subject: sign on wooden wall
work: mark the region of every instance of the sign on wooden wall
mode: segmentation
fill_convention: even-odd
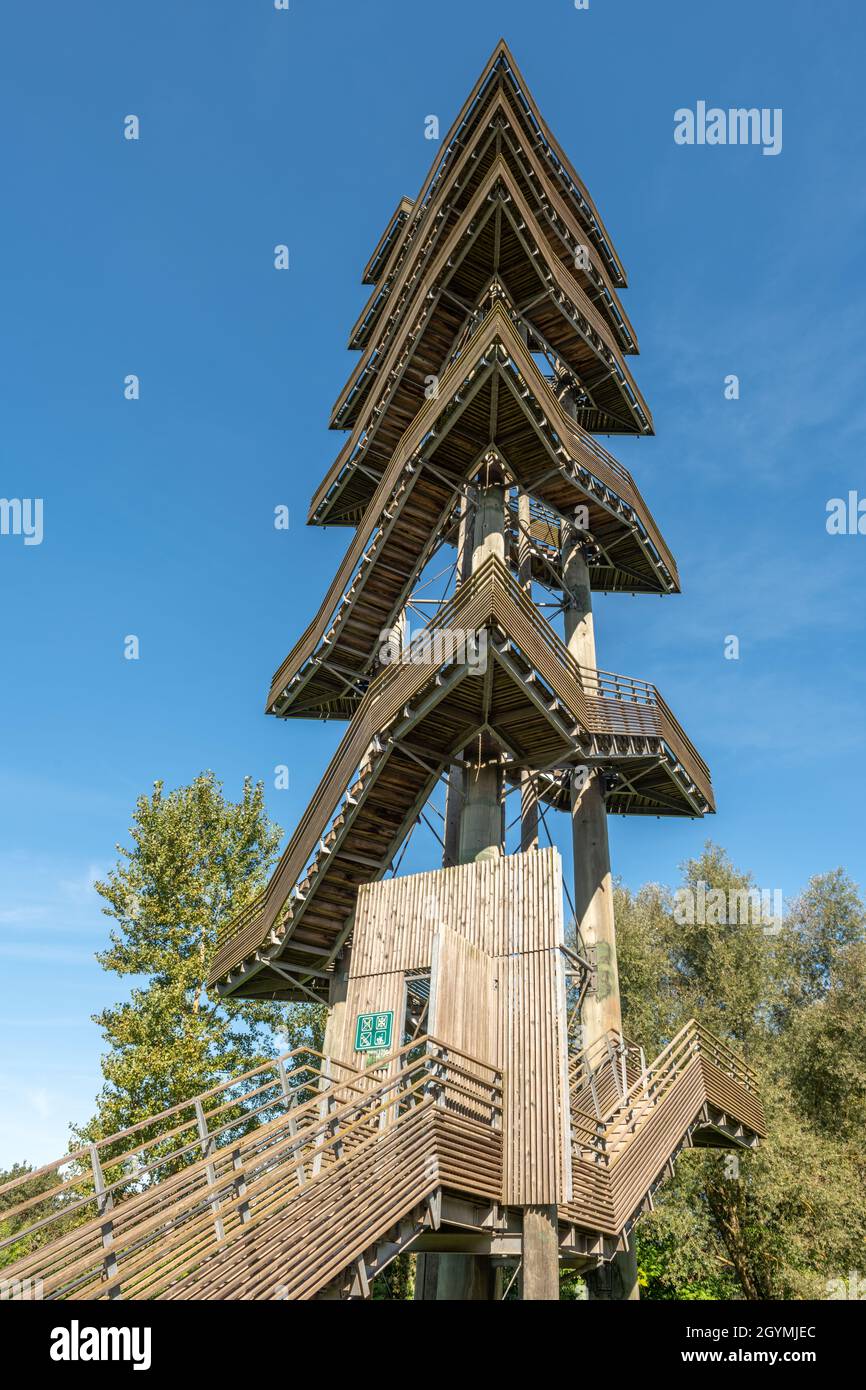
[[[354,1050],[363,1052],[383,1050],[390,1050],[392,1045],[394,1012],[390,1010],[361,1013],[357,1015]]]

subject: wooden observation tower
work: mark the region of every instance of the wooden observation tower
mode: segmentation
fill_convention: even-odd
[[[318,613],[274,676],[266,709],[281,718],[348,719],[348,729],[269,886],[221,942],[211,981],[223,994],[329,1002],[326,1053],[345,1065],[400,1069],[385,1057],[423,1035],[461,1053],[470,1077],[486,1062],[502,1093],[495,1116],[501,1189],[487,1210],[469,1171],[444,1190],[432,1229],[419,1236],[419,1297],[489,1297],[490,1259],[520,1250],[524,1297],[556,1297],[558,1260],[601,1266],[589,1284],[595,1296],[637,1296],[628,1199],[607,1227],[595,1220],[590,1239],[571,1205],[586,1198],[572,1161],[609,1104],[628,1104],[647,1067],[622,1035],[606,814],[701,816],[714,809],[709,770],[653,685],[597,669],[592,593],[669,594],[680,589],[675,562],[632,477],[597,440],[597,434],[650,434],[652,417],[627,364],[638,343],[619,296],[626,274],[593,201],[547,127],[506,45],[500,41],[449,132],[416,199],[401,199],[363,273],[372,293],[349,338],[360,355],[330,419],[348,438],[311,501],[310,522],[351,528],[350,546]],[[447,783],[442,869],[396,877],[397,856],[441,778]],[[539,822],[550,810],[570,817],[574,849],[574,939],[565,937],[560,856],[539,848]],[[633,1193],[639,1206],[700,1112],[702,1137],[729,1143],[728,1123],[708,1124],[705,1095],[657,1145]],[[432,561],[451,552],[453,579],[446,601],[429,605],[427,628],[409,637],[406,616],[418,612]],[[519,848],[506,855],[506,798],[519,804]],[[473,1099],[475,1083],[467,1079],[463,1121],[476,1124],[492,1096]],[[537,595],[563,614],[560,633],[537,606]]]
[[[323,1056],[302,1049],[44,1169],[62,1178],[57,1218],[34,1212],[9,1277],[42,1279],[46,1298],[365,1298],[373,1278],[402,1250],[417,1252],[416,1297],[450,1299],[500,1298],[518,1269],[524,1299],[557,1299],[562,1265],[585,1272],[591,1298],[637,1297],[632,1227],[683,1144],[753,1146],[764,1129],[754,1076],[737,1056],[692,1020],[651,1063],[622,1033],[606,815],[702,816],[714,809],[709,771],[654,685],[597,669],[592,592],[677,593],[677,566],[634,481],[595,436],[652,433],[652,418],[627,365],[638,343],[619,296],[627,277],[594,203],[546,125],[505,44],[500,41],[449,132],[417,197],[400,201],[363,273],[372,293],[349,338],[360,357],[331,415],[348,437],[312,500],[310,522],[349,528],[349,549],[316,615],[274,676],[266,709],[280,718],[348,721],[340,744],[265,890],[221,935],[209,985],[224,996],[325,1002],[330,1008]],[[443,783],[447,789],[436,867],[401,876],[402,849]],[[574,884],[564,884],[559,851],[538,841],[554,815],[570,819]],[[91,1219],[66,1234],[62,1222],[74,1187]],[[452,579],[438,602],[429,576],[443,568]],[[411,637],[406,623],[420,611],[428,621]]]

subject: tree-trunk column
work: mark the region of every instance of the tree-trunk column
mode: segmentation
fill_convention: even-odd
[[[525,769],[521,775],[521,852],[538,848],[538,810],[537,787],[532,769]],[[521,492],[518,499],[518,520],[519,526],[518,549],[518,582],[531,602],[532,596],[532,556],[530,540],[531,514],[531,500],[529,494]]]
[[[614,913],[606,808],[600,771],[575,773],[572,786],[572,819],[575,915],[584,950],[595,960],[596,986],[588,992],[582,1008],[583,1046],[588,1047],[609,1030],[623,1031],[617,964]],[[578,531],[565,525],[562,538],[562,562],[566,645],[578,664],[594,672],[597,668],[589,573]],[[633,1242],[630,1249],[615,1257],[616,1270],[602,1271],[598,1277],[590,1275],[588,1282],[590,1299],[638,1299],[636,1257]]]
[[[522,1216],[523,1228],[521,1282],[521,1297],[523,1301],[558,1301],[560,1296],[559,1287],[559,1255],[557,1206],[524,1206]]]
[[[559,1262],[558,1213],[556,1205],[526,1206],[522,1213],[522,1257],[520,1287],[522,1301],[559,1301]],[[521,852],[527,852],[538,848],[538,826],[539,814],[537,788],[532,769],[527,769],[521,775]],[[529,494],[521,493],[518,499],[518,582],[531,601],[532,595],[532,558],[530,541],[531,501]]]
[[[464,751],[465,765],[462,776],[462,801],[459,830],[459,862],[464,863],[500,855],[503,849],[502,834],[502,773],[493,750],[484,739],[477,740]],[[488,1301],[493,1297],[494,1273],[492,1262],[488,1257],[441,1253],[437,1260],[437,1301]],[[505,559],[505,493],[502,484],[494,484],[480,490],[476,510],[472,555],[472,573],[476,572],[491,553]]]
[[[459,861],[465,863],[480,859],[499,856],[502,852],[502,777],[500,764],[493,749],[483,737],[465,750],[467,765],[463,778],[463,804],[460,824]],[[476,512],[471,572],[476,573],[491,554],[505,562],[505,490],[501,484],[493,484],[480,491]]]
[[[460,763],[454,761],[449,768],[446,796],[443,867],[450,867],[460,863],[460,829],[464,792],[464,770]],[[461,586],[471,573],[474,544],[474,525],[469,495],[464,495],[461,502],[457,546],[457,557],[455,573],[455,596],[459,591]]]

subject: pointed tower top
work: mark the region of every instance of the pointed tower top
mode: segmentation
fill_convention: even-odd
[[[438,170],[449,155],[455,142],[464,135],[463,127],[471,123],[478,105],[489,84],[497,79],[506,82],[524,110],[538,143],[555,169],[572,203],[605,260],[614,286],[626,289],[628,282],[626,273],[596,206],[568,157],[551,132],[504,38],[500,38],[442,143],[442,147],[415,202],[416,211],[424,206]]]

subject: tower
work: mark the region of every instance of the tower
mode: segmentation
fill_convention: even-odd
[[[493,1297],[495,1269],[520,1259],[524,1298],[556,1298],[561,1261],[587,1271],[594,1297],[636,1296],[631,1223],[681,1143],[753,1143],[760,1123],[697,1025],[654,1069],[622,1034],[606,815],[703,816],[714,809],[709,771],[654,685],[597,668],[592,593],[670,594],[680,590],[675,562],[633,479],[596,436],[652,433],[652,417],[627,364],[638,343],[619,295],[627,279],[600,214],[542,118],[505,43],[499,42],[445,139],[417,197],[399,202],[363,272],[372,292],[349,337],[360,356],[332,411],[331,426],[346,431],[345,443],[312,498],[309,521],[349,529],[349,548],[315,616],[273,677],[266,711],[279,718],[348,720],[342,740],[264,892],[222,933],[209,984],[223,996],[320,1001],[330,1005],[324,1053],[363,1097],[388,1077],[408,1077],[404,1094],[443,1108],[428,1154],[427,1211],[392,1204],[376,1250],[417,1249],[419,1297]],[[447,786],[439,868],[401,876],[401,850],[440,782]],[[574,848],[574,885],[563,887],[559,854],[541,843],[550,817],[569,817]],[[409,1112],[393,1096],[375,1115],[383,1135]],[[398,1192],[398,1172],[384,1167],[383,1149],[370,1184]],[[452,578],[441,601],[430,601],[429,575],[442,566]],[[324,1290],[365,1287],[361,1272]],[[407,1056],[430,1073],[419,1091]],[[421,610],[429,619],[413,636],[407,627]],[[518,840],[507,854],[513,805]],[[562,612],[562,632],[545,614]]]

